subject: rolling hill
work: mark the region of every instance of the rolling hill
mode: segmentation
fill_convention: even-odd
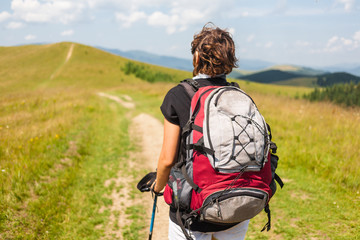
[[[257,72],[250,74],[239,74],[235,75],[236,78],[261,83],[283,85],[297,86],[314,87],[318,86],[322,87],[326,86],[330,86],[334,84],[344,84],[352,82],[356,84],[356,83],[360,82],[360,77],[344,72],[327,73],[309,68],[298,67],[290,66],[276,66],[269,69]]]
[[[243,76],[242,75],[241,79],[262,83],[274,83],[295,78],[306,77],[306,75],[284,71],[278,70],[267,70]]]
[[[307,67],[298,66],[292,65],[276,65],[264,70],[278,70],[293,73],[308,76],[316,76],[320,74],[324,74],[325,72],[322,70],[315,69]]]
[[[192,73],[133,61],[92,47],[74,43],[66,42],[53,44],[12,47],[0,47],[0,181],[1,185],[0,204],[0,239],[56,239],[60,240],[75,239],[129,239],[138,240],[146,238],[151,214],[151,194],[140,193],[136,188],[137,181],[149,171],[147,159],[138,155],[143,147],[140,138],[130,127],[136,117],[145,113],[163,120],[159,107],[167,91],[180,80],[189,77]],[[359,200],[360,183],[358,171],[360,167],[358,146],[360,142],[359,109],[347,109],[328,103],[313,103],[296,97],[312,90],[308,88],[272,85],[238,80],[242,89],[251,95],[272,129],[273,139],[278,147],[279,162],[278,171],[285,183],[285,188],[278,189],[271,201],[272,213],[272,231],[265,233],[259,231],[265,223],[266,213],[262,213],[250,221],[247,239],[360,239],[360,222]],[[149,82],[131,72],[127,74],[125,65],[132,65],[141,71],[171,75],[173,82]],[[119,99],[130,100],[134,103],[134,109],[129,109],[108,98],[103,98],[107,94]],[[112,200],[114,195],[119,196],[118,201]],[[145,122],[140,120],[135,127]],[[149,139],[153,139],[154,135],[148,134]]]
[[[322,87],[334,85],[335,84],[352,83],[356,84],[360,82],[360,77],[355,76],[351,74],[344,72],[335,72],[337,73],[332,73],[324,74],[317,76],[317,84]]]

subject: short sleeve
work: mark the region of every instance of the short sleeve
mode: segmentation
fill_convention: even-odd
[[[189,95],[186,93],[185,89],[181,85],[177,85],[177,86],[169,90],[169,91],[166,95],[160,108],[163,115],[164,115],[165,119],[172,123],[181,126],[179,127],[184,127],[188,120],[189,116],[191,99]]]
[[[166,95],[160,108],[165,119],[174,124],[179,125],[180,125],[179,118],[179,117],[176,112],[175,107],[176,98],[174,94],[170,91],[166,94]]]

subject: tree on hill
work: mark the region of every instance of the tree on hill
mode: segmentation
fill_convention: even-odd
[[[356,86],[353,82],[349,84],[337,84],[330,86],[329,86],[322,90],[315,88],[315,90],[309,94],[304,96],[304,98],[308,99],[311,101],[330,101],[339,104],[343,104],[347,106],[360,106],[360,84],[359,82]]]
[[[356,84],[360,82],[360,77],[355,76],[351,74],[344,72],[336,72],[338,73],[334,73],[324,74],[317,77],[317,84],[322,87],[330,86],[336,84],[351,83],[351,82]]]
[[[136,77],[141,79],[152,83],[155,82],[172,82],[173,80],[173,76],[166,73],[165,73],[152,70],[148,67],[145,65],[141,64],[137,64],[133,62],[129,61],[125,65],[122,69],[123,72],[127,75],[134,74]]]

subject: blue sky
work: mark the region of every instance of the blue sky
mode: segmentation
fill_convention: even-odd
[[[268,61],[280,64],[291,64],[316,67],[347,63],[360,65],[360,0],[240,0],[172,0],[52,0],[0,0],[0,46],[10,46],[22,44],[59,42],[64,41],[71,41],[93,46],[99,46],[124,50],[144,50],[152,53],[191,59],[190,44],[194,34],[199,31],[205,23],[210,21],[222,28],[227,28],[233,35],[241,65],[241,59],[256,59]]]

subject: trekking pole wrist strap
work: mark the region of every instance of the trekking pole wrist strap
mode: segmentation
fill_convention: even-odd
[[[163,196],[163,192],[156,192],[154,189],[156,184],[156,180],[155,182],[152,186],[150,190],[155,196]]]

